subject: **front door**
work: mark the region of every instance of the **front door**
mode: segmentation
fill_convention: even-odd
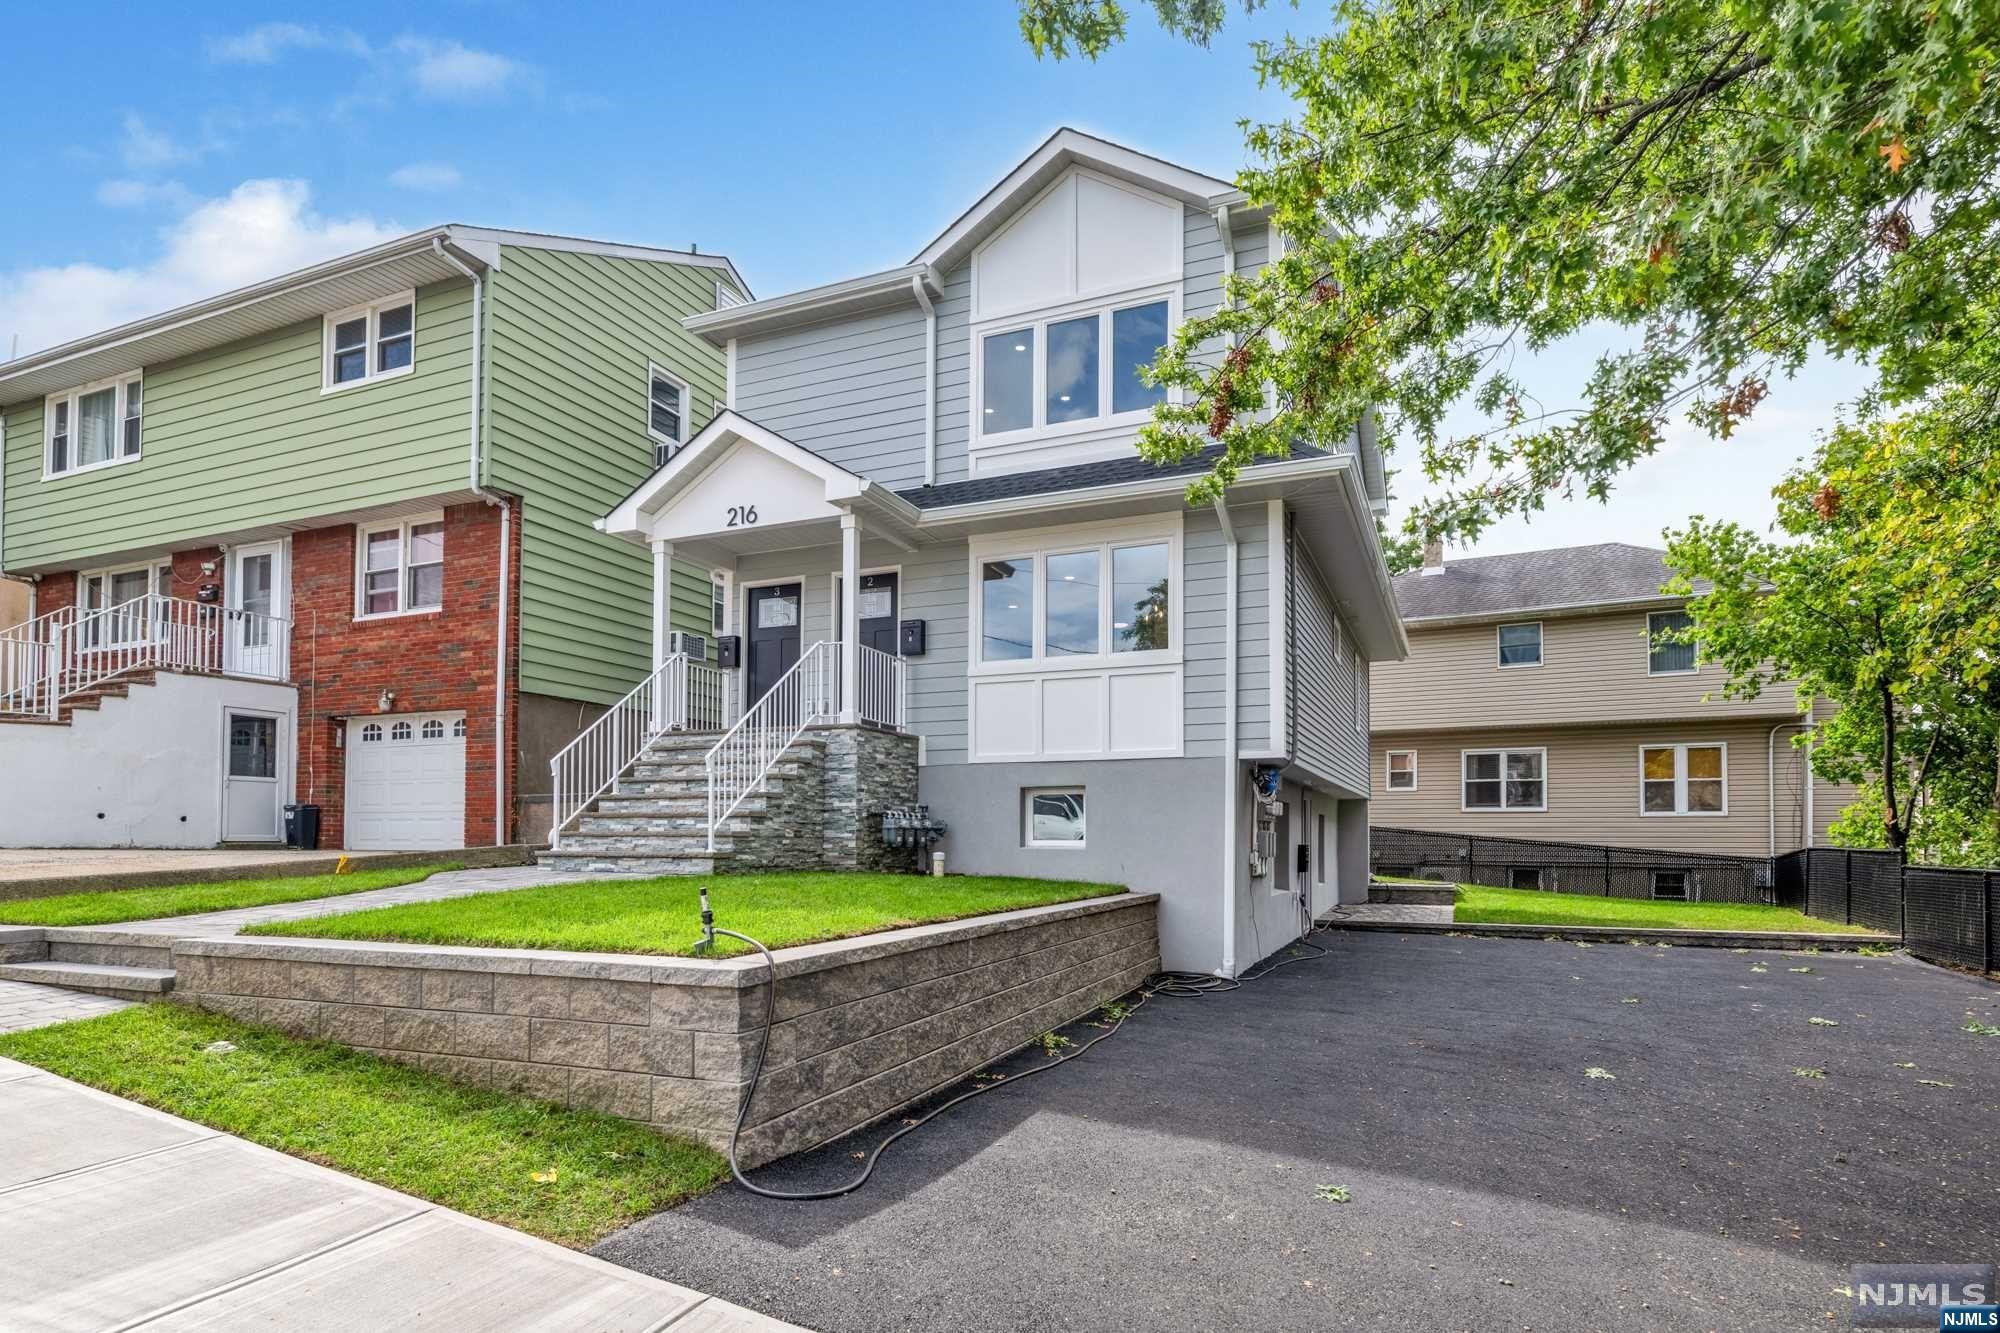
[[[226,749],[223,803],[223,836],[226,841],[277,841],[281,834],[279,790],[279,758],[280,718],[276,715],[229,710],[225,713]]]
[[[801,649],[801,584],[755,586],[748,590],[746,649],[746,706],[753,705],[799,660]]]
[[[859,642],[893,657],[898,655],[898,575],[892,571],[860,575]],[[836,580],[835,630],[837,635],[842,624],[844,591]]]
[[[230,551],[223,643],[224,670],[232,673],[278,679],[284,676],[285,635],[277,618],[283,604],[283,544],[271,542],[237,547]]]

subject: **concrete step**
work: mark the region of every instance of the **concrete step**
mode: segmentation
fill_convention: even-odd
[[[124,999],[142,1000],[159,998],[173,988],[175,975],[172,970],[74,962],[43,962],[0,964],[0,979],[49,985]]]
[[[45,931],[49,961],[148,969],[171,970],[171,942],[165,937],[98,932],[74,928],[50,928]]]
[[[601,874],[696,875],[714,874],[728,866],[728,854],[702,855],[655,855],[646,853],[562,850],[537,854],[537,864],[551,870]]]

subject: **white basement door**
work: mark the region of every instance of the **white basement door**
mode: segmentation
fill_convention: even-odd
[[[374,716],[350,719],[346,725],[346,847],[351,850],[458,849],[464,845],[465,721],[460,712]]]

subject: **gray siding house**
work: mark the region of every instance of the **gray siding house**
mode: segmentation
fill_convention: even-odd
[[[1385,501],[1379,455],[1365,431],[1339,453],[1306,450],[1247,469],[1223,506],[1189,508],[1184,487],[1201,464],[1164,470],[1137,457],[1133,439],[1160,396],[1137,376],[1180,320],[1218,306],[1226,273],[1261,266],[1275,245],[1271,226],[1230,184],[1065,128],[1054,135],[903,267],[685,319],[726,356],[726,407],[599,525],[609,534],[651,546],[661,589],[682,560],[712,571],[723,668],[710,677],[661,634],[658,672],[627,707],[705,735],[707,763],[658,772],[697,780],[684,809],[743,854],[760,836],[743,817],[781,804],[756,772],[788,772],[799,740],[844,725],[911,739],[915,797],[949,828],[938,847],[948,871],[1104,880],[1159,894],[1165,965],[1232,975],[1298,937],[1307,917],[1367,893],[1368,664],[1406,651],[1373,521]],[[611,841],[631,827],[594,825],[588,798],[611,774],[559,777],[558,851],[595,863],[658,865],[669,844]],[[897,757],[864,746],[859,781]]]

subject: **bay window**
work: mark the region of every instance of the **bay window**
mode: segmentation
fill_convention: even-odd
[[[138,459],[141,453],[143,388],[141,375],[135,374],[88,384],[47,397],[44,407],[44,473],[49,478]]]
[[[1546,811],[1546,751],[1538,748],[1465,751],[1462,755],[1462,808],[1467,811]]]
[[[324,317],[323,392],[331,392],[409,373],[414,369],[414,292],[406,291],[376,302]]]
[[[363,525],[357,529],[357,617],[365,618],[441,610],[443,602],[444,524],[440,516],[376,525]]]
[[[1132,303],[1020,322],[978,335],[978,436],[988,438],[1052,429],[1061,432],[1135,420],[1165,400],[1165,388],[1147,384],[1141,373],[1168,341],[1172,312],[1168,295],[1154,295]]]
[[[1718,815],[1726,813],[1726,745],[1719,744],[1674,744],[1642,746],[1640,751],[1641,815]]]

